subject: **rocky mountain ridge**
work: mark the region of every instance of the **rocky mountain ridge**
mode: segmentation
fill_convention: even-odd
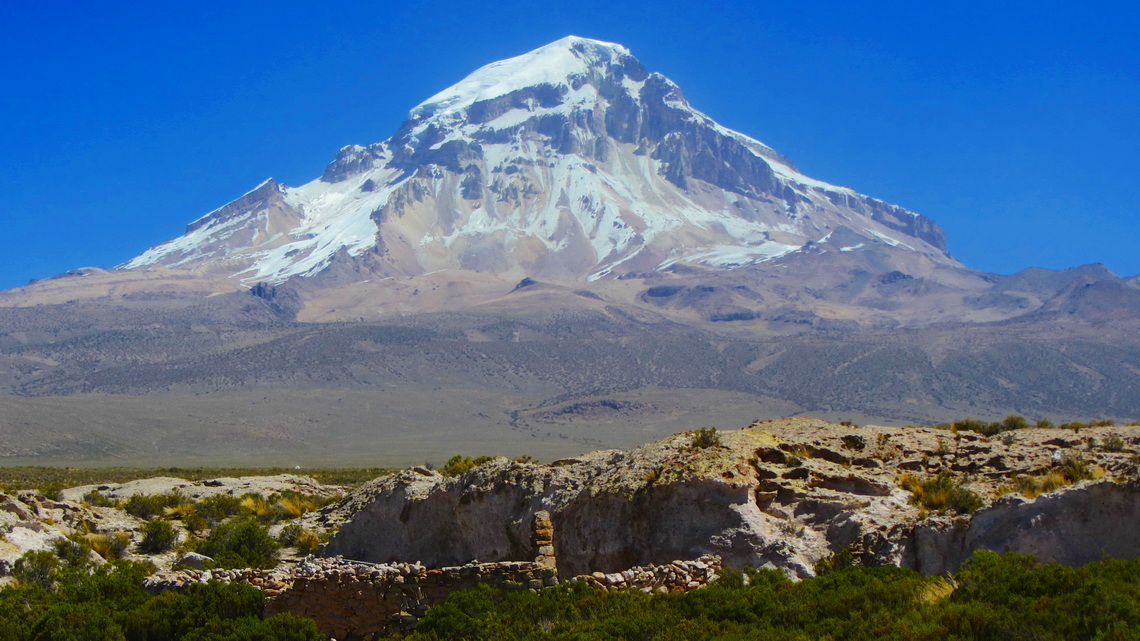
[[[689,105],[678,87],[660,73],[651,73],[621,45],[570,36],[518,57],[487,65],[411,110],[409,118],[388,141],[342,148],[320,179],[293,189],[270,179],[242,197],[188,225],[185,235],[148,251],[119,267],[130,270],[159,266],[204,269],[251,284],[314,276],[349,265],[376,278],[417,275],[447,269],[492,273],[517,280],[525,276],[571,282],[658,271],[675,265],[700,264],[723,268],[756,263],[793,252],[810,243],[826,243],[834,232],[845,237],[835,251],[856,251],[868,245],[899,246],[951,267],[942,232],[932,221],[905,209],[803,176],[782,156],[762,143],[722,127]]]

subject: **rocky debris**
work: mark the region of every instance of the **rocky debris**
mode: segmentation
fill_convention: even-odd
[[[0,493],[0,577],[7,575],[7,571],[18,558],[27,552],[52,550],[57,541],[75,532],[93,531],[100,519],[98,515],[82,506],[65,501],[55,501],[33,491],[21,491],[13,495]]]
[[[180,566],[195,570],[205,570],[207,566],[213,564],[214,560],[210,557],[194,552],[188,552],[178,557],[175,563]]]
[[[687,561],[679,560],[663,565],[652,565],[632,568],[619,572],[610,573],[596,572],[575,577],[569,580],[584,582],[594,588],[605,590],[616,590],[633,589],[645,592],[656,592],[660,593],[681,592],[702,587],[716,580],[722,567],[720,557],[713,555],[704,555],[698,559]]]
[[[796,577],[812,576],[817,562],[845,548],[865,562],[898,564],[937,572],[955,568],[976,548],[996,546],[1017,522],[1029,521],[1057,495],[1067,495],[1066,506],[1086,505],[1090,531],[1109,515],[1094,509],[1106,489],[1123,505],[1137,501],[1135,486],[1116,482],[1136,478],[1140,427],[1102,427],[1080,430],[1022,429],[992,437],[934,428],[837,425],[807,417],[754,423],[743,430],[716,432],[714,441],[702,444],[699,432],[686,432],[631,451],[601,451],[548,466],[497,459],[456,477],[407,471],[373,481],[336,504],[303,518],[306,527],[336,532],[326,549],[330,553],[377,563],[416,558],[432,565],[447,565],[473,558],[496,560],[535,558],[533,528],[540,512],[549,514],[558,573],[565,576],[619,573],[629,568],[717,554],[729,566],[774,567]],[[1034,501],[1005,499],[972,517],[943,517],[911,502],[911,494],[899,484],[903,473],[929,479],[944,473],[989,503],[1011,490],[1015,477],[1045,473],[1071,459],[1103,474],[1104,480],[1067,487]],[[1060,529],[1053,547],[1028,544],[1034,538],[1010,538],[1009,550],[1042,551],[1079,547],[1082,552],[1044,557],[1066,562],[1099,553],[1101,537],[1069,537]],[[1125,556],[1140,552],[1128,537],[1112,549]],[[941,532],[970,532],[966,535],[932,535]]]

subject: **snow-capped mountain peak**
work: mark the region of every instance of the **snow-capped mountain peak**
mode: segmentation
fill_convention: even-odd
[[[543,85],[559,86],[587,74],[591,68],[603,66],[621,57],[630,57],[630,52],[620,45],[574,36],[568,36],[523,55],[489,64],[475,71],[456,84],[436,94],[411,110],[410,118],[415,119],[443,113],[459,111],[475,103],[499,97],[522,88]]]
[[[382,276],[419,274],[448,269],[492,272],[508,277],[537,276],[551,280],[580,281],[656,271],[684,262],[726,268],[770,260],[810,246],[818,251],[835,230],[844,229],[845,247],[886,246],[907,249],[947,263],[941,232],[931,221],[903,209],[803,175],[767,145],[719,125],[689,105],[678,87],[661,74],[651,73],[621,45],[571,36],[517,57],[487,65],[415,107],[399,130],[386,142],[342,148],[320,179],[293,189],[270,181],[191,225],[184,236],[152,249],[121,267],[131,269],[162,265],[222,270],[248,284],[335,271]]]

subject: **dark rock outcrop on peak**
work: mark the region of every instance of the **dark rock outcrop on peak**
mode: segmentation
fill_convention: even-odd
[[[221,224],[246,215],[250,211],[264,210],[272,202],[281,202],[281,187],[273,178],[269,178],[256,188],[237,199],[187,225],[185,233],[190,233],[204,227]]]

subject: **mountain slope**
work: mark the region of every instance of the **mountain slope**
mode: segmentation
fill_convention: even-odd
[[[941,265],[957,266],[945,252],[943,233],[933,222],[905,209],[806,177],[767,145],[722,127],[689,105],[678,87],[662,75],[648,72],[623,46],[569,36],[517,58],[489,64],[412,109],[409,118],[387,142],[343,148],[321,178],[300,187],[285,187],[270,179],[246,195],[190,224],[183,236],[148,251],[119,267],[130,271],[158,266],[204,269],[249,284],[318,275],[348,260],[356,271],[382,277],[410,276],[448,269],[493,273],[511,280],[531,276],[558,281],[594,280],[662,270],[681,263],[728,268],[785,256],[843,229],[846,251],[885,245],[916,252]]]

